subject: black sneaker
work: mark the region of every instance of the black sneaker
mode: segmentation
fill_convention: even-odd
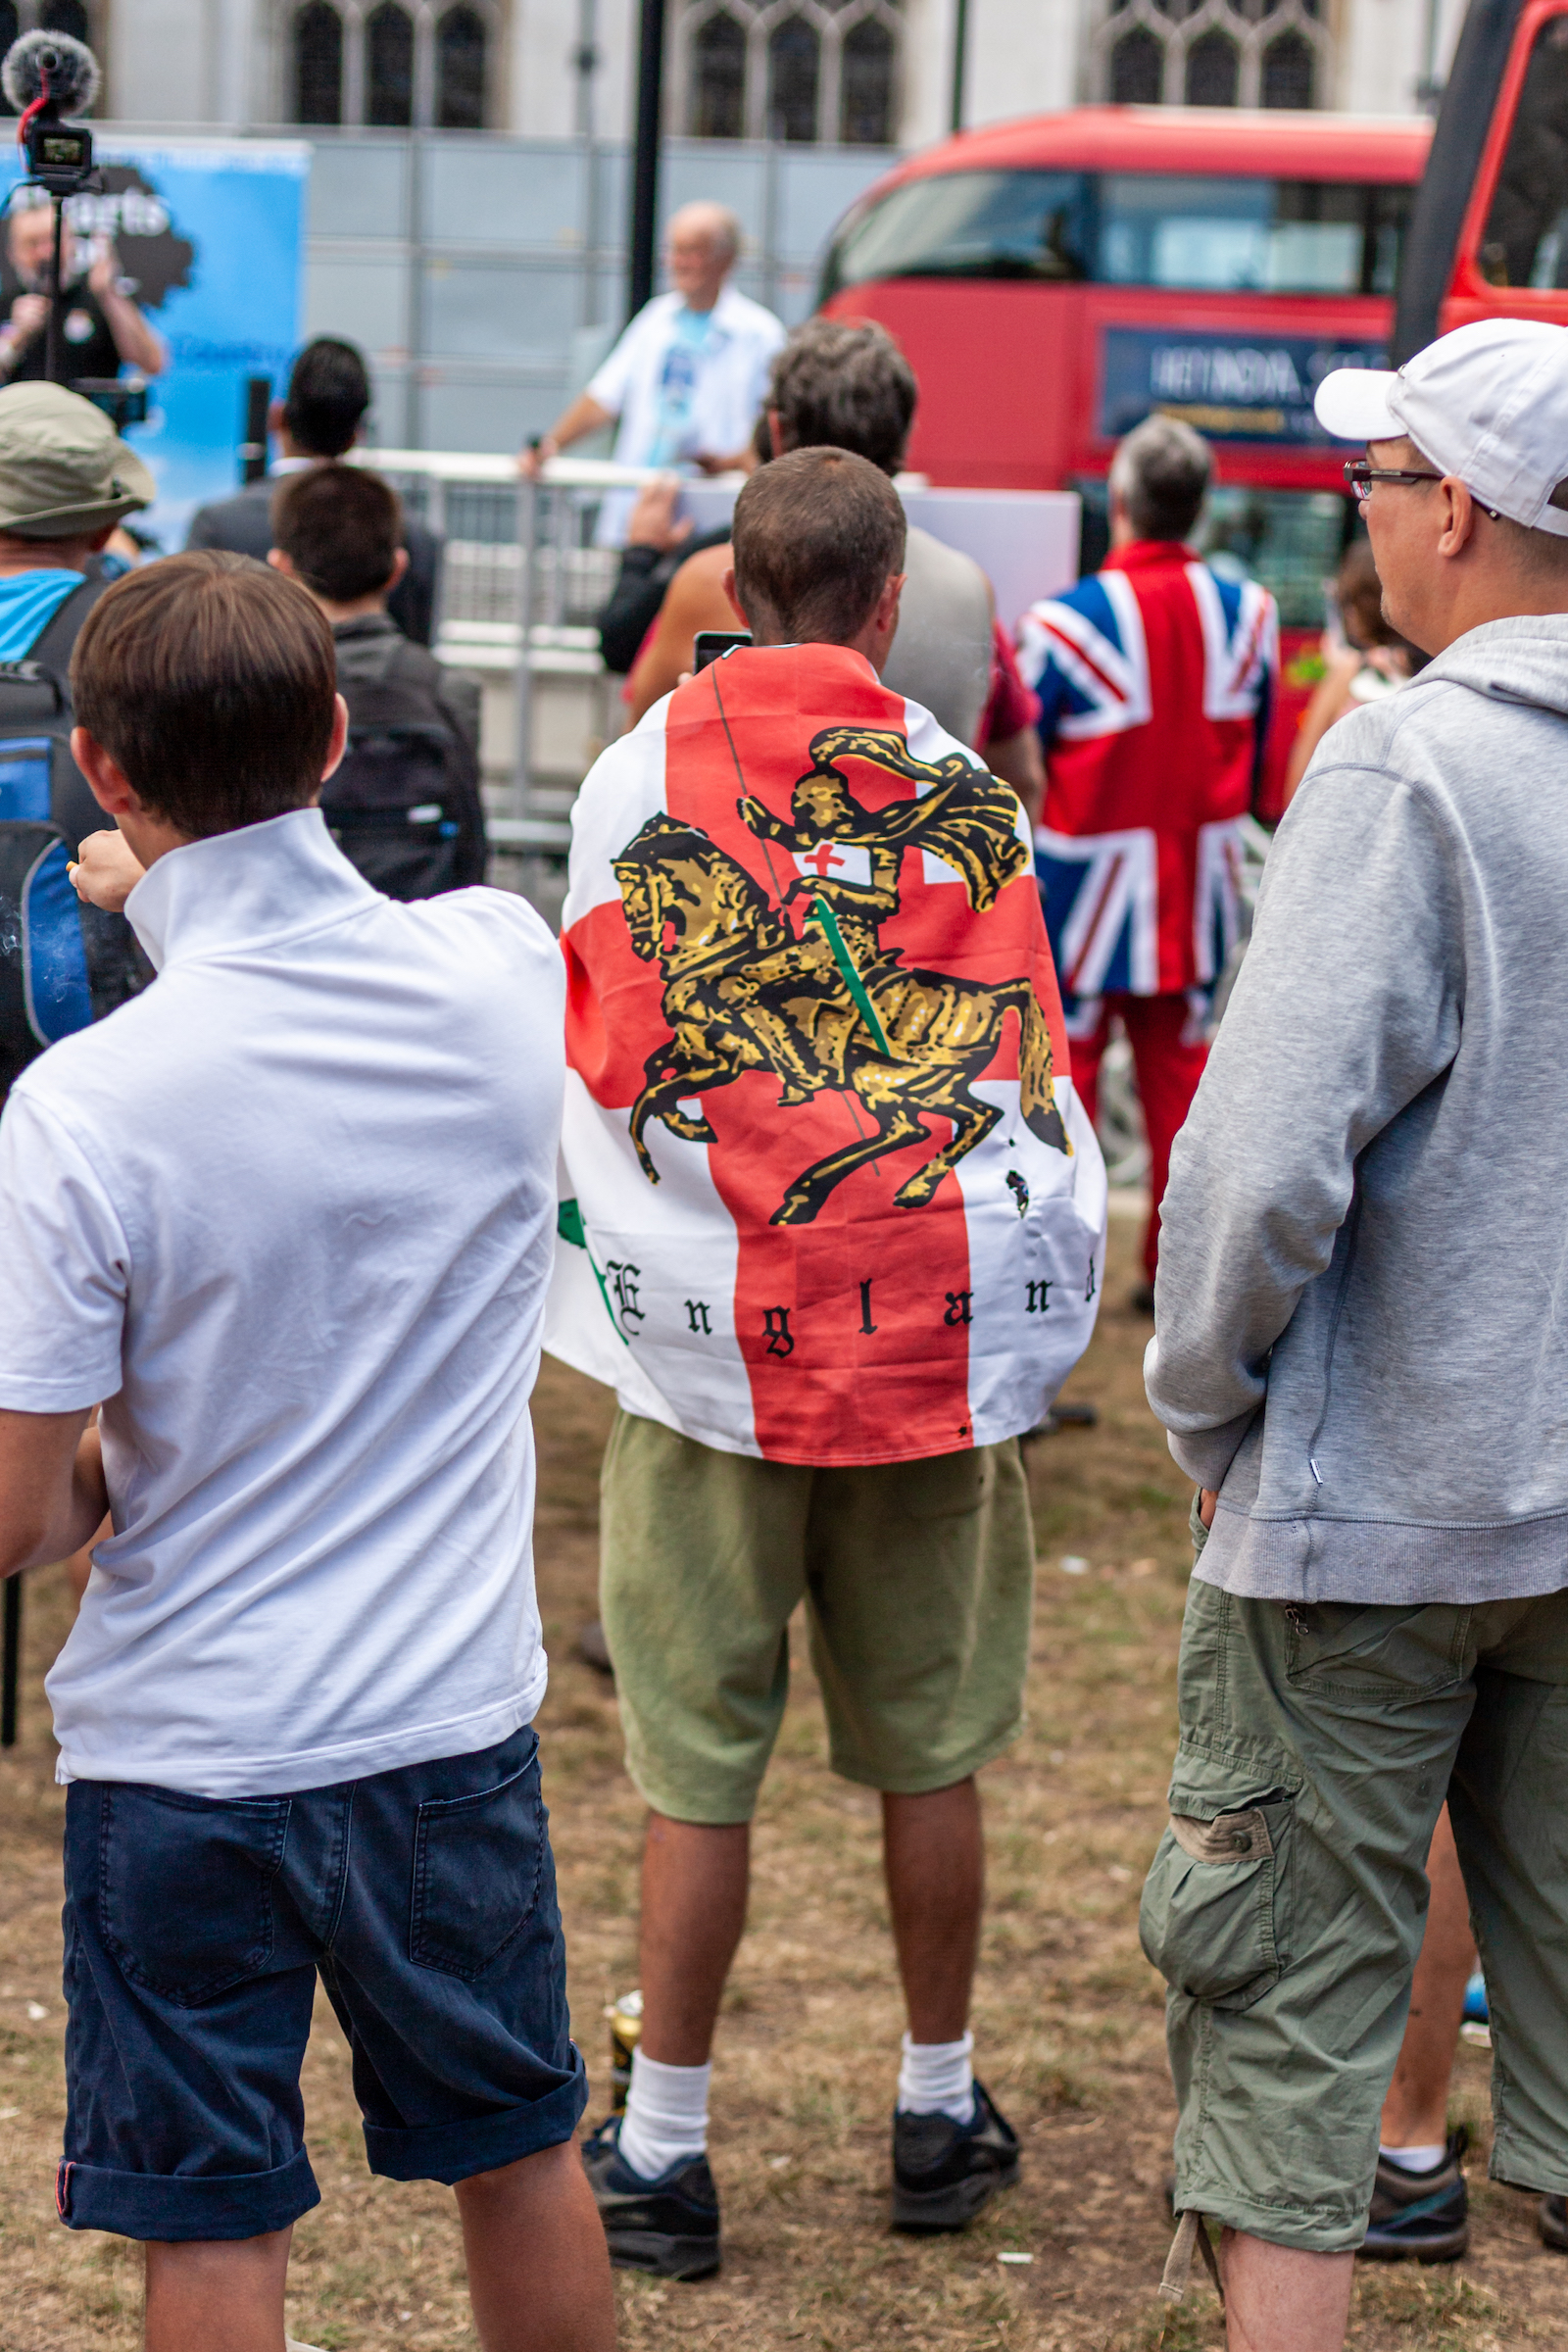
[[[1548,2193],[1541,2197],[1538,2212],[1538,2230],[1544,2244],[1555,2250],[1568,2252],[1568,2200],[1562,2193]]]
[[[1414,2260],[1426,2264],[1458,2260],[1467,2250],[1469,2241],[1467,2190],[1460,2161],[1468,2144],[1468,2132],[1462,2126],[1447,2138],[1444,2163],[1431,2172],[1413,2173],[1379,2154],[1367,2233],[1358,2252],[1369,2259],[1386,2261]]]
[[[1018,2138],[981,2084],[976,2081],[974,2117],[964,2126],[946,2115],[895,2113],[893,2132],[893,2224],[896,2229],[912,2232],[962,2230],[996,2190],[1011,2184],[1018,2175]]]
[[[622,2117],[614,2113],[582,2145],[583,2163],[602,2218],[612,2265],[680,2279],[698,2279],[718,2272],[721,2258],[719,2206],[716,2188],[706,2154],[676,2163],[652,2181],[646,2180],[620,2158],[618,2143]]]

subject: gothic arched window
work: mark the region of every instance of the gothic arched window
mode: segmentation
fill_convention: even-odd
[[[1260,101],[1264,108],[1310,109],[1315,102],[1315,61],[1313,51],[1299,32],[1288,31],[1275,40],[1263,53]]]
[[[709,18],[699,28],[693,41],[692,134],[701,137],[738,139],[745,135],[747,38],[744,28],[731,17],[722,13]]]
[[[91,29],[88,12],[82,0],[42,0],[34,20],[38,27],[63,33],[87,43],[91,42]]]
[[[0,55],[9,48],[19,36],[20,25],[15,0],[0,0]],[[13,117],[17,111],[0,90],[0,116]]]
[[[436,123],[440,128],[483,129],[486,117],[487,31],[483,16],[472,6],[462,4],[450,8],[439,22],[436,36]]]
[[[1194,106],[1306,108],[1318,103],[1332,49],[1322,0],[1098,0],[1102,13],[1094,37],[1101,92],[1116,102],[1146,104],[1178,101]]]
[[[1110,96],[1115,103],[1153,105],[1160,100],[1163,67],[1163,50],[1155,34],[1145,26],[1136,26],[1117,40],[1110,54]]]
[[[688,0],[676,31],[686,95],[684,129],[692,136],[875,145],[892,144],[899,135],[900,57],[904,34],[903,0]]]
[[[382,0],[366,21],[367,83],[366,122],[372,126],[406,128],[414,122],[415,27],[410,14],[394,0]]]
[[[812,142],[817,136],[817,102],[820,66],[820,39],[817,30],[800,16],[791,16],[775,26],[768,40],[767,136],[792,142]]]
[[[876,19],[864,19],[846,33],[842,44],[840,139],[843,144],[883,145],[892,143],[896,48],[893,32]]]
[[[1231,107],[1236,105],[1239,85],[1239,54],[1235,43],[1222,32],[1212,29],[1197,40],[1187,52],[1184,89],[1185,103],[1195,106]]]
[[[343,61],[343,24],[337,10],[325,0],[309,0],[295,15],[293,30],[294,64],[294,120],[303,124],[335,125],[342,121]]]

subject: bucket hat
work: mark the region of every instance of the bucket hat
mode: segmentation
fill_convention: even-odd
[[[34,381],[0,389],[0,533],[45,539],[90,534],[154,502],[157,487],[146,466],[117,434],[108,416],[88,400],[52,382]]]

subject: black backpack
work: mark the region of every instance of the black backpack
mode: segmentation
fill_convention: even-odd
[[[87,579],[65,598],[24,661],[0,663],[0,1102],[23,1068],[49,1045],[114,1010],[151,981],[154,972],[125,918],[79,903],[66,871],[84,836],[111,826],[71,756],[69,740],[74,721],[66,673],[80,625],[109,582]]]
[[[396,900],[413,901],[484,881],[487,856],[477,756],[442,692],[442,670],[432,655],[408,643],[395,628],[360,634],[351,630],[337,638],[338,683],[350,712],[349,746],[342,763],[322,789],[321,812],[344,854],[373,887]]]

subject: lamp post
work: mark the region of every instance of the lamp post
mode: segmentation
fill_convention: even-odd
[[[629,247],[628,318],[635,317],[653,294],[657,229],[658,183],[662,103],[665,0],[641,0],[636,115]]]
[[[968,20],[968,0],[956,0],[951,105],[951,131],[956,135],[963,127]]]

